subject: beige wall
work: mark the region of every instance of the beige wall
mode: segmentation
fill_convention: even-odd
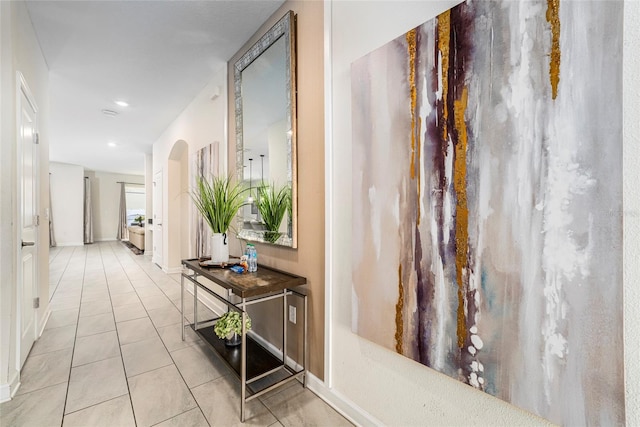
[[[298,95],[297,99],[298,207],[298,249],[292,249],[262,244],[257,244],[259,263],[306,277],[309,300],[309,343],[311,372],[321,379],[324,375],[324,294],[325,290],[324,261],[324,146],[323,2],[318,1],[286,1],[229,62],[228,74],[229,124],[235,123],[233,83],[233,66],[237,59],[289,10],[293,10],[297,15],[297,75]],[[272,331],[277,331],[279,319],[272,318],[270,327],[264,327],[265,316],[254,323],[257,332],[272,342]],[[235,129],[232,124],[229,128],[228,163],[230,173],[235,174]],[[232,245],[232,253],[239,253],[239,244],[236,240]]]

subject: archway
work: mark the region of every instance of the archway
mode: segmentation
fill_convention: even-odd
[[[171,273],[180,271],[180,260],[190,257],[189,208],[189,179],[188,144],[183,140],[178,140],[171,149],[168,160],[167,195],[167,217],[165,221],[167,241],[166,249],[167,271]]]

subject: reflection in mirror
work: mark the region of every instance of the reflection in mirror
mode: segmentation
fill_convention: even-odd
[[[235,63],[236,169],[238,179],[243,181],[248,189],[247,205],[239,212],[238,230],[240,239],[297,247],[296,146],[295,61],[295,16],[291,10],[281,19]]]

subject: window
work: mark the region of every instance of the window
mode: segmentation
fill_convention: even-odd
[[[126,185],[125,189],[127,221],[127,226],[133,225],[131,223],[136,223],[135,218],[139,216],[145,216],[146,195],[144,186],[132,185]]]

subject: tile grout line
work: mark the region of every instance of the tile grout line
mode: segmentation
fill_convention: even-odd
[[[236,378],[232,371],[222,376],[211,380],[193,387],[194,389],[196,388],[212,382],[217,381],[226,376],[229,376],[233,378]],[[264,402],[260,396],[257,400],[269,413],[271,413],[276,421],[282,424],[281,420],[278,418]],[[197,401],[197,400],[193,394],[192,389],[188,386],[187,386],[198,406],[203,414],[204,416],[204,412]],[[229,368],[224,365],[224,361],[218,354],[214,354],[214,357],[216,357],[221,361],[223,362],[223,366],[225,366],[225,369],[229,370]],[[165,345],[165,347],[167,350],[175,365],[175,359],[173,359],[173,355],[171,353]],[[146,272],[146,270],[142,267],[141,267],[139,261],[138,263],[136,259],[133,259],[136,264]],[[181,312],[181,325],[184,329],[183,319],[183,315]],[[186,381],[182,375],[182,374],[178,368],[178,371],[182,378],[186,385]],[[175,281],[175,279],[166,273],[163,273],[168,276],[173,280]],[[205,415],[205,419],[209,425],[210,425],[209,421]],[[155,285],[155,281],[147,274],[147,275],[154,283]],[[176,281],[178,285],[178,286],[182,287],[181,283]],[[160,289],[164,294],[168,297],[165,292],[161,289]],[[279,390],[277,394],[285,390]],[[198,300],[198,302],[204,304],[202,301]],[[202,339],[198,336],[199,340],[202,341]],[[157,331],[159,335],[159,332],[156,327],[156,331]],[[173,302],[169,297],[169,300],[173,303]],[[194,317],[195,315],[195,307],[194,309]],[[158,287],[157,283],[156,286]],[[154,326],[155,328],[155,323]],[[271,423],[274,424],[276,423]]]
[[[71,359],[69,369],[69,373],[66,390],[62,414],[60,422],[61,427],[63,426],[64,420],[70,386],[71,380],[71,376],[73,368],[72,366],[73,362],[73,357],[75,353],[75,347],[77,338],[77,334],[79,323],[82,301],[82,295],[84,291],[84,277],[86,272],[87,252],[86,248],[83,246],[84,252],[84,264],[82,276],[82,283],[78,307],[78,315],[75,329]],[[69,262],[70,263],[77,249],[77,248],[75,247]]]
[[[67,260],[63,271],[55,286],[53,293],[51,293],[49,299],[49,303],[51,302],[55,295],[59,287],[63,277],[68,268],[74,253],[75,253],[76,247],[73,247],[72,253],[71,254]],[[51,265],[49,265],[49,270],[51,267]]]
[[[158,328],[152,320],[150,316],[149,317],[150,321],[156,332],[160,341],[167,352],[171,360],[173,365],[183,381],[193,400],[196,404],[196,406],[199,410],[203,416],[208,425],[211,426],[208,420],[194,395],[191,389],[188,385],[182,373],[178,368],[173,357],[171,353],[162,339]],[[147,276],[161,292],[163,292],[166,298],[166,294],[160,289],[155,281],[152,277],[148,275],[147,271],[138,264],[134,258],[133,262],[134,261],[138,267],[142,269]],[[136,376],[140,375],[160,369],[165,368],[170,364],[165,366],[161,367],[145,372],[141,373]],[[161,422],[174,418],[182,414],[181,413],[162,421]],[[137,292],[137,289],[132,285],[139,299],[140,297]],[[146,307],[142,303],[144,309],[148,313]],[[182,412],[184,413],[196,408],[192,408],[187,411]],[[125,274],[129,277],[126,271],[125,269]],[[123,265],[118,258],[121,266]],[[131,378],[135,377],[133,375]],[[170,326],[172,325],[167,325]]]
[[[111,290],[109,284],[109,280],[106,274],[103,251],[102,250],[102,246],[100,246],[100,255],[104,273],[107,284],[107,288],[109,295],[109,300],[111,305],[112,313],[114,320],[114,325],[118,342],[118,350],[120,355],[120,359],[127,388],[127,393],[129,398],[129,402],[131,406],[131,410],[134,420],[134,425],[137,426],[138,422],[133,404],[131,391],[128,378],[126,374],[126,369],[124,363],[124,358],[122,352],[122,346],[120,343],[120,339],[116,321],[112,299]],[[113,252],[112,248],[110,246],[109,249]],[[114,257],[117,259],[114,253]],[[122,268],[121,264],[119,263],[121,268]],[[124,273],[126,274],[126,270]]]

